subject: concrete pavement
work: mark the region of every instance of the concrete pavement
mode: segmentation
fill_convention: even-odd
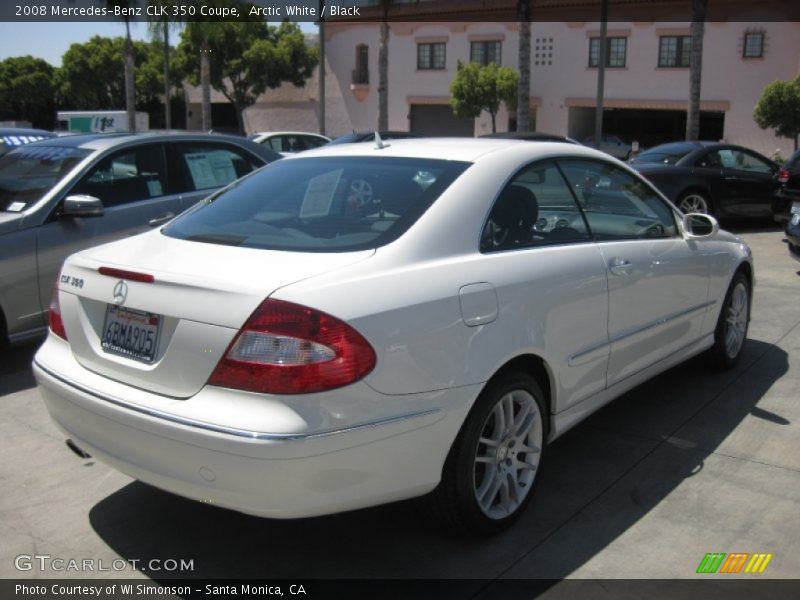
[[[320,518],[286,522],[262,520],[186,500],[138,483],[93,460],[80,460],[65,447],[62,434],[49,422],[29,369],[33,346],[14,349],[0,360],[0,435],[4,447],[0,472],[0,577],[222,577],[487,578],[692,578],[706,552],[766,552],[775,554],[763,578],[800,578],[800,332],[800,264],[789,258],[779,230],[764,229],[742,234],[755,251],[757,281],[749,340],[741,365],[729,372],[709,371],[703,358],[694,359],[631,391],[549,446],[536,497],[515,528],[494,538],[477,542],[448,536],[418,517],[411,502]],[[195,559],[193,572],[113,571],[82,573],[15,570],[15,556],[37,552],[64,558],[91,558],[109,566],[114,559]]]

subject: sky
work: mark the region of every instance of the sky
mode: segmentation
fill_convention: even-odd
[[[54,66],[61,66],[61,57],[71,44],[85,42],[95,35],[112,37],[125,35],[124,23],[118,22],[76,22],[18,23],[0,22],[0,60],[13,56],[31,55],[45,60]],[[147,23],[131,23],[131,31],[133,39],[148,40]],[[298,24],[304,32],[317,32],[316,24],[303,22]]]

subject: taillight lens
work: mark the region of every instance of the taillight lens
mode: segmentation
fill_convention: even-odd
[[[344,386],[359,380],[371,372],[376,363],[376,356],[373,348],[358,332],[346,323],[330,315],[310,308],[279,300],[267,299],[254,312],[231,343],[209,380],[208,384],[256,392],[278,394],[297,394],[324,391]]]
[[[778,182],[780,183],[784,183],[788,182],[790,175],[789,171],[785,168],[781,168],[778,175]]]
[[[64,326],[60,306],[58,294],[58,284],[56,283],[53,288],[53,291],[51,301],[49,308],[49,327],[51,331],[63,339],[67,341],[67,335]]]

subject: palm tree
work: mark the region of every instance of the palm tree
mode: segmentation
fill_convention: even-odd
[[[700,106],[704,26],[707,10],[708,0],[692,0],[691,48],[690,61],[690,88],[686,127],[686,140],[698,140],[700,127]]]
[[[531,54],[530,45],[531,34],[530,11],[531,0],[517,0],[517,12],[519,24],[518,63],[520,73],[517,100],[517,131],[524,132],[530,130],[530,72],[531,68],[530,61]]]
[[[604,87],[607,47],[608,0],[601,0],[601,25],[599,42],[598,71],[594,134],[593,139],[595,148],[599,148],[601,143],[602,137],[603,116],[604,108]]]
[[[179,26],[177,22],[169,20],[169,16],[164,16],[162,20],[148,22],[148,28],[152,41],[162,41],[164,54],[163,61],[164,95],[165,113],[165,128],[168,130],[172,128],[171,109],[170,101],[171,97],[170,64],[170,31],[175,29]],[[161,6],[166,5],[162,0],[150,1],[150,3]]]
[[[388,13],[391,0],[381,0],[382,16],[380,31],[378,62],[379,75],[378,88],[378,122],[377,127],[379,131],[388,130],[388,50],[389,34]]]
[[[130,16],[127,15],[135,11],[131,10],[137,3],[137,0],[106,0],[106,4],[113,10],[114,6],[124,9],[128,9],[122,11],[126,30],[126,35],[123,48],[124,80],[125,82],[125,96],[128,130],[132,132],[136,131],[135,113],[136,115],[135,104],[136,93],[135,90],[135,68],[133,44],[130,32]]]
[[[206,132],[212,129],[211,101],[210,97],[211,91],[211,42],[217,23],[211,22],[192,21],[186,24],[184,35],[192,40],[191,47],[196,48],[199,54],[201,97],[201,129]]]

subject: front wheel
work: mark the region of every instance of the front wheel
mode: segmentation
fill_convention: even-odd
[[[685,214],[698,213],[707,214],[711,214],[711,203],[706,195],[697,191],[690,191],[681,195],[681,196],[677,203],[677,207]]]
[[[541,461],[547,434],[547,425],[544,395],[534,379],[523,373],[509,373],[490,383],[480,396],[452,447],[445,465],[441,483],[428,500],[436,518],[453,529],[475,535],[486,535],[503,530],[516,520],[530,501]]]
[[[738,272],[734,277],[726,295],[720,314],[714,336],[715,342],[710,351],[712,359],[720,366],[724,368],[729,368],[735,365],[740,359],[746,338],[749,323],[751,299],[751,290],[749,280],[742,272]]]

